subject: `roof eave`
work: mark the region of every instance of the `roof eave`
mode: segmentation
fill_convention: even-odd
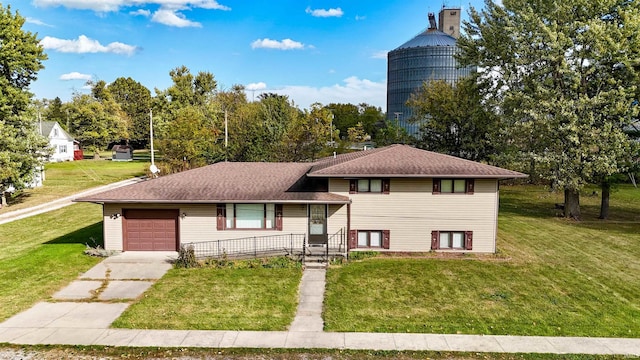
[[[347,204],[351,203],[351,199],[339,200],[276,200],[272,199],[268,200],[240,200],[236,199],[232,200],[170,200],[163,199],[151,200],[112,199],[102,199],[85,198],[81,199],[73,199],[72,202],[83,202],[99,204],[112,204],[116,203],[123,204],[213,204],[236,203],[256,204],[257,203],[263,204],[264,203],[293,204]]]
[[[487,179],[498,179],[525,178],[530,175],[524,174],[513,174],[489,175],[459,174],[316,174],[310,173],[306,175],[310,177],[327,178],[342,178],[346,179],[367,178],[374,178],[372,177],[381,178],[464,178]]]

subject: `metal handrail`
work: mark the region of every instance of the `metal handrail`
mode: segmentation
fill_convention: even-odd
[[[273,254],[291,255],[297,253],[298,249],[304,249],[304,245],[306,241],[306,234],[294,234],[290,234],[263,236],[257,236],[241,238],[227,239],[204,242],[183,243],[180,247],[193,247],[196,258],[218,258],[226,256],[236,257],[237,256],[246,256],[257,257],[258,255]]]

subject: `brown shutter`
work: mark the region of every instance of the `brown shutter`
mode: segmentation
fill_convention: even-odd
[[[350,180],[349,181],[349,193],[352,194],[357,193],[357,180],[353,179],[352,179]]]
[[[437,231],[432,231],[431,234],[431,250],[437,250],[438,248],[438,242],[439,232]]]
[[[353,249],[357,247],[357,230],[349,230],[348,247],[348,249]]]
[[[471,231],[466,231],[465,234],[465,250],[472,250],[473,240],[473,232]]]
[[[217,207],[217,230],[224,230],[225,226],[225,218],[226,204],[218,204]]]
[[[283,205],[281,204],[275,204],[275,226],[276,230],[282,231],[283,229]]]
[[[390,192],[390,179],[382,179],[382,192],[385,194],[389,194]]]
[[[391,248],[390,247],[390,230],[383,230],[382,233],[382,248],[387,249]]]
[[[439,179],[433,179],[433,189],[432,193],[435,194],[439,194],[441,191],[441,180]]]
[[[466,193],[469,194],[473,194],[474,192],[474,179],[467,179],[466,182]]]

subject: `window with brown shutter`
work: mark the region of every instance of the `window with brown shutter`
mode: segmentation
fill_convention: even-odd
[[[282,231],[283,229],[283,205],[281,204],[276,204],[275,207],[275,226],[276,230]]]
[[[434,194],[438,194],[440,193],[440,189],[441,181],[440,179],[433,179],[433,188],[432,193]]]
[[[352,194],[357,193],[357,183],[355,179],[350,179],[349,182],[349,193]]]
[[[431,231],[431,250],[472,250],[473,238],[473,231]]]
[[[217,230],[283,230],[283,205],[270,203],[266,204],[256,204],[231,203],[227,204],[217,204]]]
[[[465,233],[465,250],[472,250],[473,240],[473,233],[472,231],[468,231],[466,232]]]
[[[382,179],[382,190],[383,194],[389,194],[390,192],[390,179]]]
[[[357,248],[357,230],[350,230],[349,233],[348,244],[348,248],[351,249]]]
[[[389,249],[390,245],[390,230],[352,230],[350,233],[350,241],[353,241],[355,246],[353,247],[362,248],[378,248]]]
[[[225,215],[225,204],[218,204],[217,207],[217,230],[224,230],[225,228],[225,220],[226,222]]]
[[[474,193],[474,187],[475,183],[474,179],[456,179],[449,178],[445,179],[432,179],[433,185],[432,194],[468,194],[470,195]]]
[[[469,194],[473,194],[474,192],[474,186],[475,184],[474,179],[467,179],[466,182],[466,193]]]
[[[382,247],[385,249],[389,249],[390,247],[390,231],[388,230],[383,230],[382,233]]]
[[[375,193],[390,194],[390,179],[370,178],[372,179],[349,179],[349,194],[362,193]]]

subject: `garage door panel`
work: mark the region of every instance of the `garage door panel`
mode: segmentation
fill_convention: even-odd
[[[123,229],[124,247],[125,251],[176,251],[178,246],[177,228],[178,220],[178,210],[152,210],[132,209],[124,211],[124,224]]]

